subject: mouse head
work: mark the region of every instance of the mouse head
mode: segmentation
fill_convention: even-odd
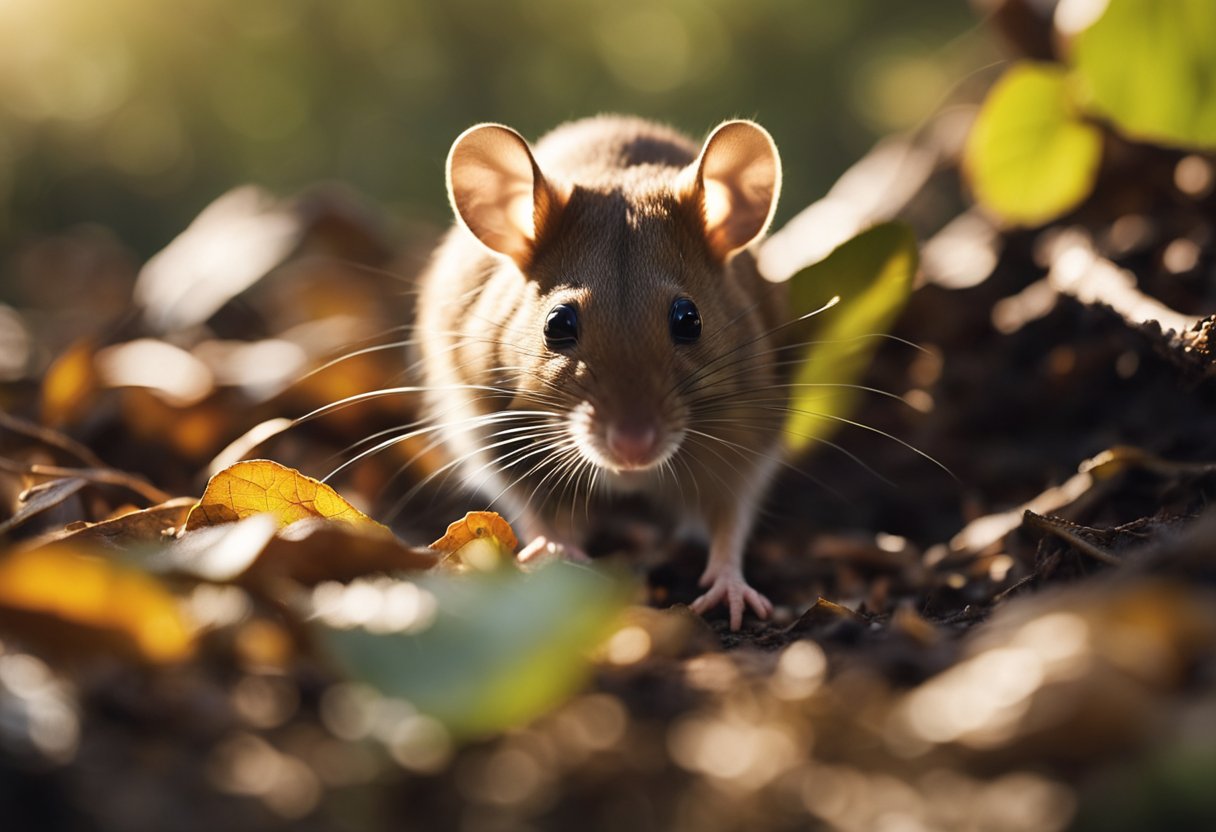
[[[456,139],[446,167],[450,199],[463,225],[511,271],[523,277],[501,311],[500,343],[514,347],[505,358],[520,407],[552,409],[582,459],[615,472],[655,468],[671,458],[692,437],[716,436],[740,429],[735,410],[773,382],[752,258],[745,249],[764,234],[774,213],[782,176],[776,147],[766,130],[749,121],[729,121],[713,131],[700,150],[667,131],[647,133],[635,123],[607,122],[600,132],[544,141],[536,155],[519,133],[499,125],[478,125]]]

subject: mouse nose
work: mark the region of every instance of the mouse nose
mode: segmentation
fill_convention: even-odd
[[[653,461],[656,455],[659,444],[658,432],[655,426],[649,423],[613,423],[608,426],[606,433],[606,444],[612,455],[621,463],[628,466],[643,466]]]

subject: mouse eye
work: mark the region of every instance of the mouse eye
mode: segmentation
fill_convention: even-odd
[[[551,309],[546,319],[543,332],[546,344],[550,349],[557,350],[568,349],[576,344],[578,337],[578,319],[576,307],[571,304],[559,304]]]
[[[678,343],[693,343],[700,337],[702,326],[701,318],[696,306],[690,298],[678,298],[673,303],[669,315],[669,322],[670,330],[673,340]]]

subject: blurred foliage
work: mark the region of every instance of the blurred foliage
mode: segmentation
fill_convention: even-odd
[[[551,711],[585,683],[589,675],[588,652],[619,628],[619,615],[627,596],[622,583],[588,567],[557,561],[527,575],[514,568],[489,573],[433,574],[418,581],[416,589],[430,599],[432,620],[418,632],[400,632],[401,627],[375,627],[376,620],[356,622],[341,619],[341,608],[352,609],[352,603],[369,607],[367,587],[353,586],[341,591],[350,601],[327,602],[339,611],[336,622],[320,610],[321,622],[329,625],[322,637],[338,665],[348,670],[352,678],[372,685],[383,695],[405,700],[424,714],[440,721],[456,739],[481,738],[527,723]],[[386,600],[401,587],[390,584],[376,589]]]
[[[1102,135],[1091,122],[1094,116],[1108,120],[1116,131],[1134,140],[1197,150],[1216,150],[1216,51],[1211,49],[1211,33],[1216,31],[1216,6],[1206,0],[1069,0],[1056,7],[1053,32],[1063,45],[1062,64],[1021,62],[1013,65],[988,94],[968,141],[965,165],[977,202],[1007,223],[1036,226],[1072,210],[1092,192],[1102,149]]]
[[[394,208],[400,217],[442,224],[449,220],[442,175],[445,152],[458,132],[481,120],[505,121],[533,138],[568,119],[606,111],[626,111],[667,121],[697,136],[731,115],[758,118],[779,140],[787,171],[782,215],[804,206],[880,134],[917,123],[939,104],[953,82],[988,57],[984,35],[943,45],[976,23],[968,8],[955,0],[922,0],[914,4],[781,0],[677,0],[605,4],[582,0],[525,0],[521,2],[360,0],[348,3],[288,0],[191,2],[170,8],[154,0],[119,0],[96,5],[66,0],[10,0],[0,5],[0,252],[24,237],[85,221],[102,223],[145,257],[161,246],[207,203],[232,186],[251,180],[286,195],[322,178],[343,181]]]
[[[791,329],[810,338],[799,345],[801,358],[794,371],[789,414],[784,428],[786,447],[796,453],[827,439],[850,421],[861,389],[857,388],[880,342],[902,310],[911,291],[918,264],[916,239],[910,228],[901,223],[888,223],[871,228],[839,247],[823,260],[790,277],[791,316],[810,316],[802,326]],[[834,297],[839,297],[839,305],[818,311]]]
[[[1070,51],[1081,91],[1080,97],[1090,109],[1108,118],[1131,138],[1173,146],[1216,149],[1216,53],[1211,46],[1216,27],[1216,4],[1203,0],[1111,0],[1098,19],[1076,35]]]
[[[1082,121],[1070,98],[1066,72],[1052,63],[1019,63],[1005,73],[990,92],[970,134],[967,147],[969,172],[977,200],[1010,222],[1037,225],[1077,206],[1092,191],[1102,151],[1102,131]]]

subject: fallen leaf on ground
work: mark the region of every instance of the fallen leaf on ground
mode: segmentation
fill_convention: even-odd
[[[86,483],[84,479],[76,478],[66,478],[52,481],[26,492],[20,506],[12,516],[0,523],[0,535],[23,524],[36,515],[59,505],[82,489]]]
[[[442,537],[431,544],[430,548],[445,555],[444,563],[459,566],[467,566],[481,570],[493,569],[505,563],[514,561],[514,553],[519,543],[509,524],[497,512],[477,511],[467,513],[463,518],[450,524]]]
[[[136,656],[158,664],[188,659],[194,649],[191,630],[172,594],[154,577],[66,544],[10,553],[0,561],[0,624],[21,638],[56,652],[90,651],[99,648]]]
[[[337,522],[377,529],[384,534],[391,534],[388,529],[359,511],[329,486],[290,468],[269,460],[252,460],[237,463],[221,471],[211,478],[199,502],[191,511],[186,522],[186,531],[231,522],[262,513],[273,515],[282,528],[302,519],[317,517]]]
[[[430,569],[438,560],[432,552],[408,546],[394,536],[382,534],[373,527],[330,522],[320,518],[307,518],[280,529],[271,515],[257,514],[234,523],[188,531],[168,548],[158,563],[158,568],[192,575],[212,582],[265,583],[270,578],[288,578],[307,587],[326,581],[346,582],[369,574]]]
[[[100,544],[116,548],[123,548],[144,544],[154,544],[162,541],[167,533],[171,533],[181,526],[194,502],[193,498],[180,497],[149,508],[132,512],[100,522],[76,526],[40,539],[41,543],[60,542],[70,542],[76,545]]]

